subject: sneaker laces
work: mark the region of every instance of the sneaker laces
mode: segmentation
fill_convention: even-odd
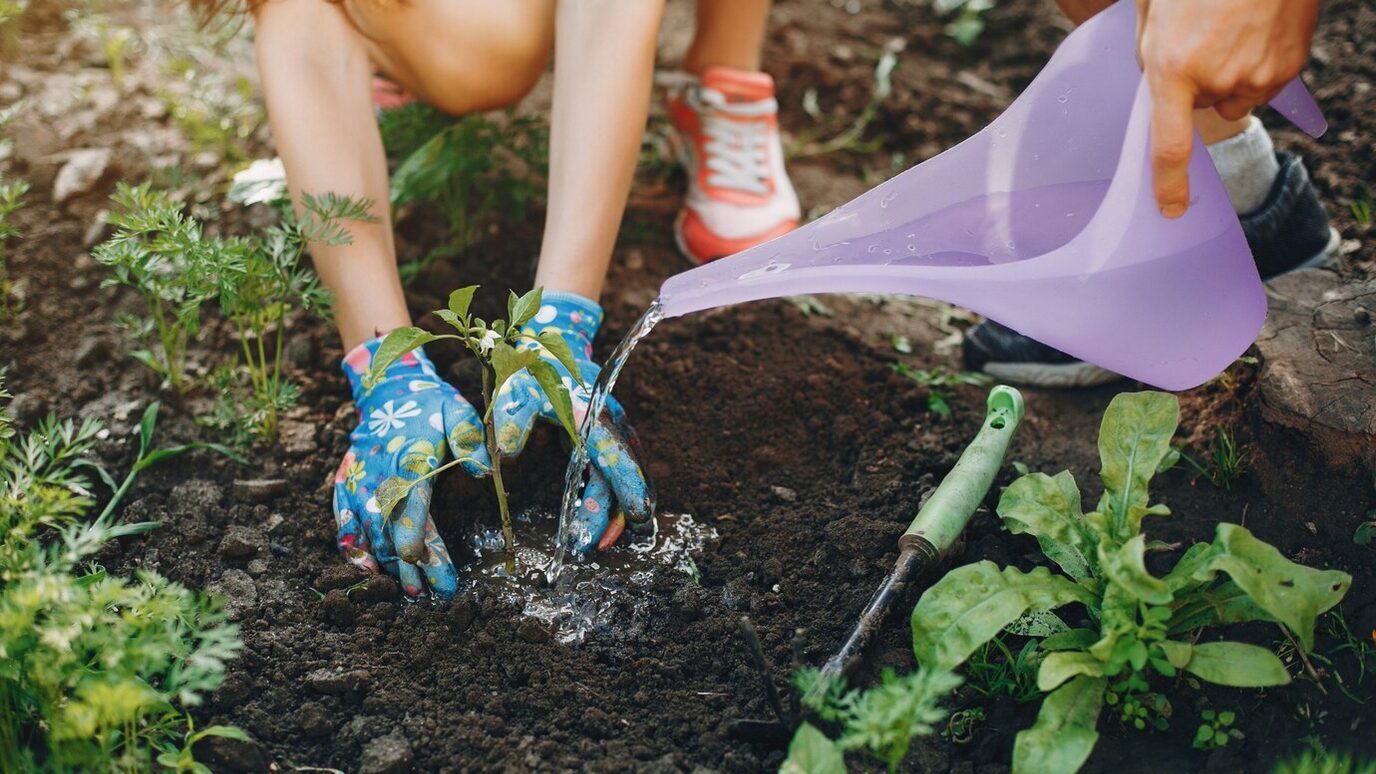
[[[699,88],[694,96],[708,109],[702,111],[702,131],[708,140],[704,145],[705,165],[709,171],[708,184],[715,187],[731,189],[764,196],[769,193],[768,124],[763,121],[740,121],[733,118],[751,118],[769,115],[778,109],[774,99],[762,100],[750,103],[729,103],[721,93],[711,89]]]

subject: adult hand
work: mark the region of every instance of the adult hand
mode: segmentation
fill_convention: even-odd
[[[478,477],[490,474],[490,460],[484,443],[481,417],[456,389],[438,377],[430,361],[419,348],[391,365],[373,384],[364,378],[383,338],[377,338],[359,345],[344,358],[343,369],[351,384],[360,422],[350,436],[351,445],[335,476],[334,507],[338,527],[337,546],[348,561],[374,572],[384,569],[398,577],[405,592],[414,598],[426,587],[437,596],[451,597],[457,589],[457,571],[429,515],[432,481],[428,479],[415,485],[389,518],[384,518],[375,495],[378,487],[392,476],[415,480],[438,467],[449,449],[468,474]]]
[[[582,552],[594,545],[603,550],[615,543],[625,529],[627,518],[636,526],[648,524],[653,514],[653,495],[637,460],[635,434],[626,424],[623,408],[609,395],[607,406],[591,434],[588,450],[593,469],[574,522],[571,549]],[[587,409],[591,389],[601,370],[592,359],[592,341],[603,318],[602,308],[592,300],[569,292],[544,292],[540,309],[523,332],[533,335],[555,331],[568,345],[584,385],[577,385],[565,367],[551,356],[543,358],[559,372],[572,400],[575,420],[580,426]],[[506,381],[497,396],[493,414],[498,447],[504,459],[516,457],[525,445],[537,419],[559,424],[552,404],[529,371],[522,371]]]
[[[1213,106],[1225,119],[1240,120],[1254,107],[1265,103],[1300,72],[1308,56],[1309,47],[1317,22],[1319,0],[1137,0],[1139,56],[1152,96],[1151,154],[1156,198],[1162,214],[1172,219],[1185,213],[1189,200],[1188,165],[1193,148],[1193,109]]]

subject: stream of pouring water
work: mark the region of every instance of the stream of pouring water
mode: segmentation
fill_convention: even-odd
[[[664,317],[661,300],[657,298],[625,336],[603,368],[591,392],[586,412],[580,426],[580,442],[570,456],[560,514],[554,560],[547,574],[550,584],[557,583],[562,574],[566,552],[570,541],[575,513],[581,501],[581,496],[590,462],[587,450],[591,433],[604,408],[624,364],[635,347]],[[651,503],[650,510],[653,517],[655,503]]]

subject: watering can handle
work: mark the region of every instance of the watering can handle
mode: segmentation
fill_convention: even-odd
[[[1298,76],[1291,81],[1269,102],[1270,106],[1311,137],[1318,138],[1327,130],[1328,125],[1315,99]]]

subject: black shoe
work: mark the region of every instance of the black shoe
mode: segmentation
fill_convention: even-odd
[[[1329,225],[1328,215],[1314,188],[1300,159],[1292,154],[1278,150],[1279,173],[1265,201],[1258,209],[1239,218],[1262,280],[1269,280],[1292,271],[1334,264],[1338,257],[1339,234]],[[991,320],[987,320],[968,330],[963,343],[963,362],[967,370],[984,372],[1001,381],[1026,386],[1061,388],[1094,386],[1122,379],[1120,375],[1075,358],[1020,334]]]

